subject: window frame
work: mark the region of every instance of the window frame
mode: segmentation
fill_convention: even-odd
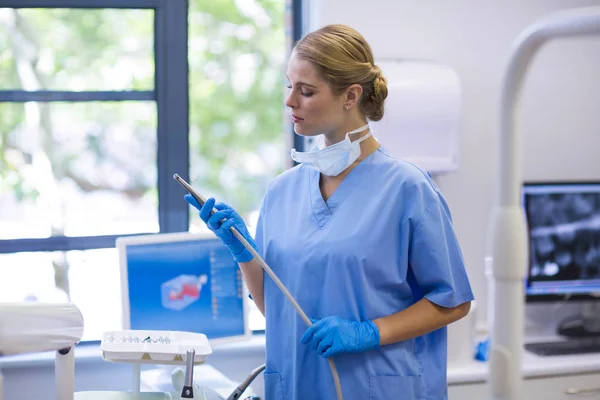
[[[89,9],[154,9],[154,89],[145,91],[83,91],[45,90],[35,91],[13,90],[0,90],[0,102],[20,103],[25,102],[150,101],[155,101],[157,109],[157,155],[156,159],[159,227],[161,233],[184,232],[189,231],[189,207],[182,199],[181,187],[171,178],[175,172],[189,182],[190,159],[189,148],[189,112],[188,21],[188,0],[0,0],[0,8],[22,9],[27,8],[47,9],[54,8]],[[114,248],[117,237],[140,235],[144,233],[129,235],[122,234],[72,237],[68,236],[56,236],[41,238],[0,239],[0,254],[24,252],[47,252]],[[301,0],[284,0],[286,12],[291,19],[290,33],[287,52],[291,52],[294,44],[302,37],[305,28],[303,24],[306,4]],[[305,140],[294,132],[293,124],[289,122],[290,141],[294,148],[304,152]],[[259,334],[265,332],[260,330],[253,333]]]
[[[295,43],[300,40],[305,30],[304,22],[305,22],[304,14],[308,11],[302,0],[285,0],[287,1],[291,1],[291,36],[292,42],[287,51],[291,51]],[[295,134],[293,124],[290,123],[290,133],[292,136],[293,147],[299,151],[305,151],[305,139],[301,136]],[[294,160],[292,165],[298,165],[298,163]],[[310,1],[306,3],[310,4]]]
[[[189,145],[188,140],[189,122],[188,63],[188,24],[181,24],[182,20],[187,21],[188,0],[0,0],[0,8],[22,9],[26,8],[49,9],[61,8],[80,9],[154,9],[154,60],[155,64],[154,89],[149,91],[81,91],[77,92],[45,90],[39,91],[11,90],[0,90],[0,102],[41,102],[134,101],[154,101],[157,108],[157,173],[158,211],[160,233],[188,231],[189,211],[187,204],[183,201],[180,187],[171,177],[176,173],[189,180]],[[133,235],[114,234],[114,235],[68,237],[62,236],[0,240],[0,254],[24,252],[66,251],[109,248],[114,247],[117,237]]]

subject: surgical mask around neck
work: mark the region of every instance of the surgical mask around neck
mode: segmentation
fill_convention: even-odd
[[[291,156],[293,160],[306,165],[317,170],[324,175],[329,176],[337,176],[353,164],[359,157],[361,153],[360,144],[372,135],[370,131],[362,137],[354,141],[350,139],[350,134],[362,132],[368,129],[370,125],[366,125],[347,133],[345,139],[335,144],[317,150],[306,152],[299,152],[294,149],[291,150]]]

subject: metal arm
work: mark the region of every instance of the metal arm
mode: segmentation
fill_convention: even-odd
[[[55,376],[56,398],[58,400],[74,400],[74,365],[75,361],[74,354],[74,346],[62,349],[55,351]]]
[[[181,398],[194,398],[193,385],[193,374],[194,364],[195,350],[191,349],[187,351],[186,365],[184,385],[181,394]]]
[[[509,59],[503,84],[500,115],[500,134],[499,183],[495,208],[492,215],[490,237],[492,244],[494,293],[494,310],[495,320],[493,326],[491,360],[490,364],[491,398],[495,400],[522,400],[522,363],[524,336],[524,280],[526,275],[528,258],[526,225],[520,199],[520,192],[522,184],[522,140],[520,113],[520,104],[523,84],[528,68],[536,53],[545,43],[554,38],[594,35],[600,35],[600,7],[589,7],[562,11],[550,15],[529,26],[518,37],[514,43]]]

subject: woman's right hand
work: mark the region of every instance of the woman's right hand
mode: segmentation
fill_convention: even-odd
[[[187,202],[198,210],[200,218],[204,221],[209,229],[228,247],[236,262],[250,262],[254,257],[235,236],[230,228],[235,227],[256,251],[257,247],[250,235],[242,218],[233,208],[224,203],[215,203],[215,198],[208,198],[202,207],[193,196],[187,193],[184,197]],[[211,214],[213,207],[219,210]]]

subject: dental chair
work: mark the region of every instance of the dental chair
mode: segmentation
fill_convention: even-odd
[[[51,351],[55,351],[55,400],[72,400],[74,389],[74,347],[80,341],[83,334],[83,317],[80,311],[74,304],[66,303],[17,302],[13,303],[0,303],[0,355],[13,355]],[[0,400],[4,397],[0,386]]]

